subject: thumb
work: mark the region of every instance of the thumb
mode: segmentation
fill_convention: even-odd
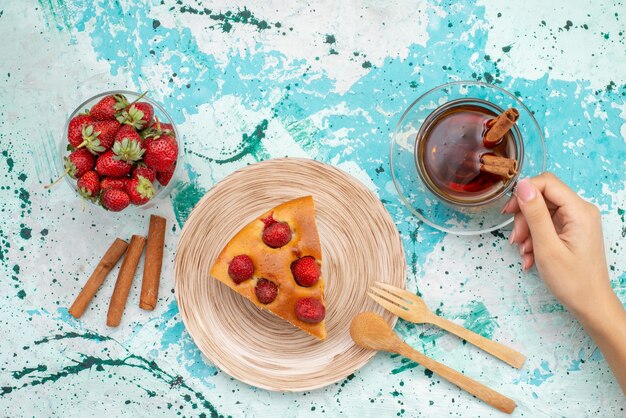
[[[520,209],[529,227],[535,249],[549,248],[561,242],[556,232],[551,216],[544,199],[540,192],[532,183],[530,179],[522,179],[516,186],[515,193]]]

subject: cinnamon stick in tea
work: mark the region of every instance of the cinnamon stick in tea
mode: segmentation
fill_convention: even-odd
[[[509,108],[487,124],[488,129],[483,138],[483,145],[488,148],[492,148],[500,143],[505,135],[515,124],[519,118],[519,111],[514,108]]]
[[[71,315],[78,319],[82,316],[96,293],[109,273],[126,251],[128,246],[127,242],[121,239],[116,238],[104,255],[87,281],[81,291],[68,311]]]
[[[481,164],[480,169],[482,172],[486,172],[497,175],[505,179],[509,179],[513,177],[517,174],[518,166],[518,162],[515,160],[510,158],[498,156],[491,154],[485,154],[481,156]]]
[[[153,310],[157,303],[162,264],[166,222],[165,218],[151,214],[150,220],[146,251],[143,274],[141,293],[139,306],[143,309],[148,310]]]
[[[107,326],[116,327],[120,324],[132,283],[145,243],[145,237],[137,235],[133,235],[122,263],[111,299],[107,319]]]

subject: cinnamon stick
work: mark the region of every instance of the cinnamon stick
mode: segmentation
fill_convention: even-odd
[[[505,157],[497,156],[493,154],[486,154],[481,157],[481,165],[480,169],[482,172],[486,172],[497,175],[506,179],[514,177],[518,170],[518,164],[517,160]]]
[[[147,243],[142,282],[142,286],[139,306],[143,309],[148,310],[153,310],[157,303],[162,264],[166,222],[165,218],[151,214]]]
[[[145,237],[137,235],[133,235],[122,263],[111,299],[107,319],[107,326],[116,327],[120,324],[132,283],[145,243]]]
[[[494,119],[488,122],[488,129],[483,138],[483,145],[488,148],[492,148],[500,143],[505,135],[515,124],[519,118],[519,111],[514,108],[509,108]]]
[[[80,292],[73,303],[68,312],[77,319],[81,317],[84,313],[89,304],[109,273],[126,251],[128,246],[127,242],[121,239],[117,238],[115,240],[107,250]]]

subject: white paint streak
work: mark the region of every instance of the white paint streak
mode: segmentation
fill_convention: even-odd
[[[584,80],[594,88],[604,88],[612,81],[618,85],[626,83],[626,63],[623,40],[617,33],[624,31],[624,13],[615,16],[616,7],[615,3],[607,0],[582,0],[577,2],[575,7],[569,2],[547,2],[543,0],[530,0],[519,2],[504,2],[496,0],[479,0],[479,4],[485,7],[485,14],[490,26],[486,50],[493,60],[500,59],[499,67],[513,77],[529,79],[538,79],[548,74],[551,78],[569,81]],[[564,29],[568,20],[573,23],[569,30]],[[505,53],[502,48],[511,45],[511,50]],[[608,34],[609,39],[604,39],[604,34]],[[585,23],[589,29],[582,28]]]
[[[214,2],[209,6],[214,12],[247,8],[255,15],[267,19],[269,23],[280,22],[282,27],[261,31],[251,25],[235,25],[228,34],[218,30],[207,30],[206,26],[217,23],[204,16],[183,13],[173,19],[170,12],[164,7],[155,15],[164,26],[184,25],[192,31],[202,51],[215,57],[221,64],[226,65],[233,54],[244,56],[271,51],[284,55],[288,67],[300,68],[302,72],[325,74],[336,82],[336,92],[344,93],[369,70],[362,65],[367,61],[374,66],[381,66],[386,58],[407,59],[411,44],[426,45],[428,38],[427,28],[428,20],[426,12],[428,8],[434,8],[423,1],[399,0],[384,2],[365,0],[347,2],[331,0],[317,1],[309,4],[301,2],[286,2],[277,7],[271,2],[251,2],[243,0],[223,0]],[[333,44],[325,43],[326,35],[333,35],[337,41]],[[441,10],[435,9],[435,14],[444,15]],[[338,55],[329,54],[332,47]],[[224,45],[232,45],[232,49],[225,48]],[[318,61],[310,58],[319,57]]]

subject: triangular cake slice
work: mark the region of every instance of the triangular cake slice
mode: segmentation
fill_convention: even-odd
[[[315,218],[315,205],[311,195],[286,202],[264,213],[239,231],[226,245],[211,268],[211,275],[251,301],[260,308],[266,309],[319,339],[326,339],[325,316],[324,281],[321,277],[322,253]]]

